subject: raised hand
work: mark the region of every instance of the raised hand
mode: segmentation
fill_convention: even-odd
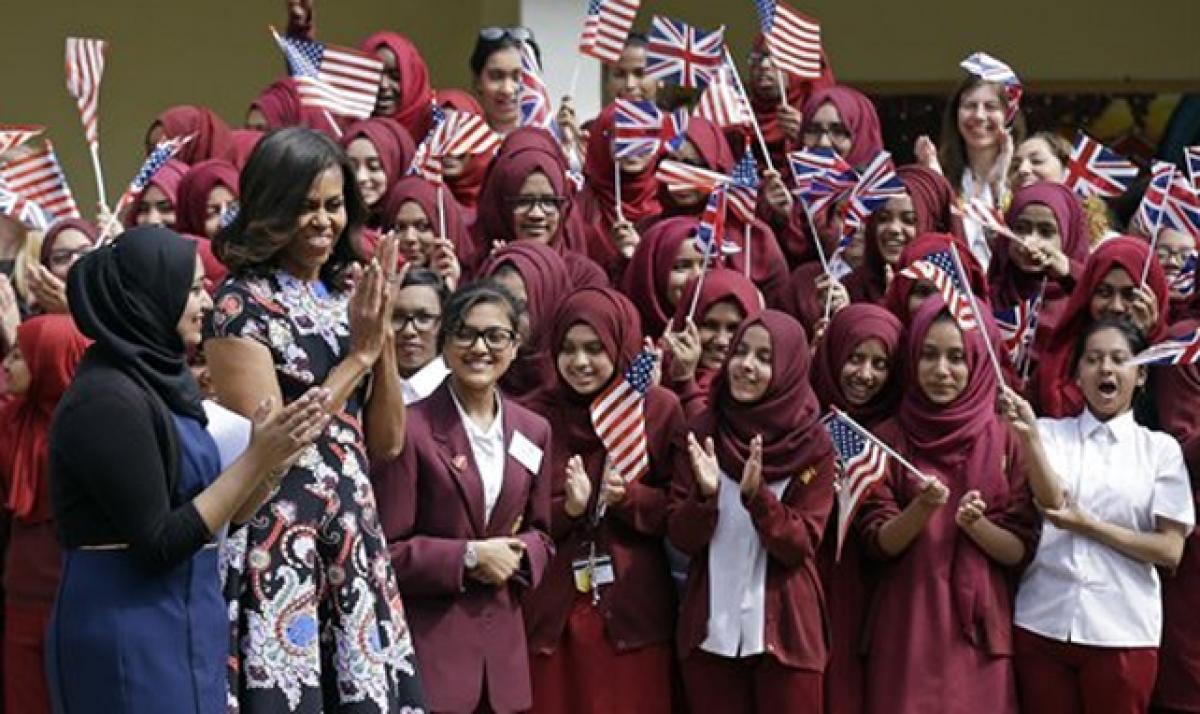
[[[777,170],[769,169],[762,172],[762,194],[769,207],[776,213],[786,217],[791,213],[794,203],[794,199],[788,187]]]
[[[435,272],[440,275],[450,291],[455,291],[461,278],[462,270],[452,242],[445,238],[438,238],[433,241],[428,257],[429,267]]]
[[[920,135],[914,143],[914,154],[918,163],[923,166],[940,174],[944,174],[938,158],[938,149],[932,140],[926,135]]]
[[[640,242],[641,238],[631,222],[627,220],[618,220],[613,224],[610,235],[610,239],[621,255],[627,259],[631,258],[637,246]]]
[[[265,480],[272,471],[291,464],[325,429],[331,418],[326,409],[329,393],[325,388],[314,387],[299,398],[281,409],[276,409],[273,398],[264,399],[253,414],[253,430],[247,451],[255,456],[262,466],[261,474]]]
[[[30,291],[37,304],[44,312],[49,313],[63,314],[68,312],[66,289],[65,283],[46,268],[38,263],[28,267],[26,274]]]
[[[715,453],[715,445],[711,437],[707,437],[703,449],[697,440],[694,433],[688,432],[688,450],[697,487],[702,496],[709,497],[716,493],[719,483],[719,467]]]
[[[669,327],[662,337],[666,347],[672,353],[673,359],[670,365],[670,379],[675,382],[686,381],[692,378],[699,363],[702,347],[698,328],[692,319],[688,317],[684,329],[678,332],[672,332]]]
[[[942,507],[948,502],[949,494],[949,489],[939,480],[933,477],[927,476],[915,501],[932,511]]]
[[[566,467],[565,498],[564,509],[570,517],[576,518],[583,514],[590,498],[592,486],[583,464],[582,459],[579,455],[574,455],[568,461]]]
[[[1006,385],[1001,385],[997,400],[1000,414],[1009,421],[1015,431],[1024,436],[1036,434],[1037,426],[1037,417],[1029,402]]]
[[[986,504],[983,500],[980,491],[972,490],[964,494],[960,500],[955,516],[955,521],[958,526],[964,529],[969,530],[986,519]]]
[[[756,496],[763,483],[762,472],[762,435],[756,435],[752,440],[750,446],[750,452],[744,466],[740,486],[740,491],[743,499],[748,500]]]
[[[387,275],[395,273],[395,243],[385,237],[379,246],[376,257],[362,273],[361,278],[356,281],[348,306],[351,346],[350,355],[363,361],[364,365],[373,365],[382,352],[390,328],[391,292]],[[386,272],[379,259],[390,260],[391,270]]]
[[[1151,334],[1158,322],[1160,307],[1157,302],[1157,298],[1149,287],[1140,285],[1134,288],[1133,299],[1130,306],[1131,318],[1134,324],[1145,334]]]
[[[796,108],[785,103],[780,105],[777,111],[777,118],[781,128],[786,138],[792,143],[798,145],[801,141],[801,134],[803,122],[803,114]]]

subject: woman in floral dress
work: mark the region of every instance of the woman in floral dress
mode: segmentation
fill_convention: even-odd
[[[215,251],[232,273],[218,290],[206,353],[220,402],[246,415],[265,396],[286,404],[319,383],[332,392],[328,408],[334,418],[325,433],[279,478],[277,490],[228,537],[224,569],[231,627],[230,712],[424,712],[409,634],[367,474],[367,459],[396,457],[404,440],[404,409],[390,327],[389,275],[395,263],[394,243],[383,241],[376,261],[360,272],[352,246],[366,214],[347,158],[331,140],[310,130],[295,128],[272,133],[257,146],[242,174],[241,208],[236,219],[215,238]]]

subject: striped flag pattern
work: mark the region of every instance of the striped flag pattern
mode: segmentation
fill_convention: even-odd
[[[521,82],[519,104],[521,126],[534,126],[550,129],[553,123],[552,105],[547,88],[541,76],[541,70],[535,52],[528,43],[521,43]]]
[[[66,41],[65,61],[67,90],[77,103],[88,144],[94,149],[98,144],[98,105],[100,85],[104,68],[107,45],[105,41],[97,39],[68,37]]]
[[[1165,340],[1148,348],[1134,357],[1129,364],[1136,365],[1188,365],[1200,362],[1200,327],[1191,334],[1183,337]]]
[[[134,197],[145,189],[159,169],[169,160],[186,144],[192,140],[193,134],[188,136],[171,138],[160,141],[147,157],[118,202],[115,213],[119,213]]]
[[[742,94],[732,74],[735,70],[727,64],[723,64],[713,71],[694,111],[695,116],[702,117],[725,129],[741,127],[745,128],[752,127],[755,120],[752,109],[747,98]]]
[[[678,151],[686,139],[686,133],[689,125],[690,115],[686,107],[681,107],[664,116],[664,129],[666,133],[665,145],[668,151]]]
[[[656,179],[667,186],[668,190],[676,192],[691,190],[697,190],[704,193],[710,193],[718,186],[729,182],[730,178],[720,173],[674,160],[666,159],[659,163],[656,173]]]
[[[1123,194],[1129,187],[1138,174],[1137,166],[1081,131],[1075,141],[1068,161],[1067,175],[1063,183],[1079,195],[1086,196],[1094,194],[1100,197],[1114,197]]]
[[[494,153],[500,146],[502,137],[492,129],[481,116],[469,112],[455,111],[447,116],[442,149],[441,153],[445,156],[462,156]]]
[[[10,189],[26,200],[37,203],[56,220],[81,216],[51,142],[45,139],[43,148],[26,156],[15,159],[0,166],[0,174]]]
[[[0,124],[0,155],[12,149],[22,145],[29,140],[39,135],[45,130],[45,126],[31,125]]]
[[[789,153],[787,157],[797,190],[804,196],[818,196],[852,189],[857,184],[858,175],[847,161],[830,147],[817,147],[810,149],[803,149]]]
[[[1188,257],[1178,273],[1170,282],[1170,291],[1182,297],[1189,297],[1194,294],[1196,287],[1196,276],[1198,263],[1200,260],[1194,251]]]
[[[0,181],[0,213],[20,222],[32,229],[46,232],[54,220],[37,203],[25,199]]]
[[[697,229],[696,245],[702,252],[710,255],[714,253],[719,240],[723,243],[725,228],[727,204],[727,185],[723,184],[716,187],[709,195]]]
[[[840,553],[850,526],[861,503],[876,485],[886,476],[887,454],[873,439],[866,436],[848,422],[840,413],[835,411],[825,416],[822,421],[832,441],[839,467],[839,474],[836,481],[836,490],[838,502],[837,545],[836,557],[840,559]]]
[[[608,464],[627,482],[637,481],[649,471],[648,449],[644,408],[646,395],[650,385],[655,362],[653,353],[645,349],[637,355],[623,375],[594,399],[589,410],[594,429],[607,450]]]
[[[273,36],[286,56],[292,78],[296,79],[301,105],[326,110],[336,115],[360,119],[369,118],[374,109],[383,70],[383,62],[372,55],[353,49],[326,44],[294,36],[281,37],[272,29]]]
[[[739,220],[748,224],[754,221],[760,182],[757,175],[757,165],[752,151],[747,147],[741,158],[734,167],[731,177],[728,196],[728,207]]]
[[[579,44],[579,51],[600,61],[614,64],[618,62],[639,8],[640,0],[590,0],[584,22]]]
[[[1167,162],[1155,161],[1152,170],[1151,180],[1147,186],[1134,218],[1147,237],[1155,236],[1164,223],[1164,217],[1166,210],[1167,196],[1170,191],[1176,169],[1174,165]]]
[[[951,207],[952,211],[990,231],[1007,235],[1012,235],[1005,223],[999,209],[980,197],[974,197],[963,202],[961,206],[956,204]]]
[[[897,177],[890,152],[880,151],[864,170],[852,189],[846,207],[847,214],[843,222],[843,236],[840,244],[848,245],[852,237],[861,228],[872,213],[880,208],[891,198],[906,195],[906,189]]]
[[[775,65],[787,73],[803,79],[816,79],[822,76],[822,53],[821,27],[818,21],[783,3],[772,0],[756,0],[760,23],[771,58]]]
[[[1185,178],[1181,172],[1176,171],[1170,185],[1169,191],[1165,199],[1163,219],[1163,226],[1191,236],[1200,240],[1200,196]]]
[[[1200,146],[1194,146],[1184,148],[1185,158],[1185,162],[1189,179],[1193,190],[1200,194]]]
[[[969,288],[961,277],[949,252],[944,250],[933,253],[903,269],[901,275],[912,280],[929,282],[938,291],[960,328],[965,331],[979,329],[978,321],[966,292]]]

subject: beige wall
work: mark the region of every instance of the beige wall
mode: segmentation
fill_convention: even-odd
[[[210,104],[232,124],[239,124],[250,99],[282,70],[265,26],[283,23],[283,0],[88,0],[45,0],[6,7],[0,39],[0,122],[47,123],[81,206],[91,206],[95,193],[77,112],[63,85],[63,39],[70,34],[105,37],[112,43],[101,96],[101,141],[110,200],[140,163],[143,132],[155,113],[172,104],[191,102]],[[1008,0],[1004,2],[812,0],[795,4],[823,21],[828,49],[840,80],[878,87],[941,84],[957,78],[956,62],[972,50],[984,49],[1010,61],[1029,84],[1116,86],[1126,81],[1157,86],[1200,87],[1200,53],[1194,35],[1200,24],[1200,0],[1164,0],[1138,5],[1116,0]],[[518,17],[518,0],[317,0],[319,36],[328,41],[351,45],[378,28],[393,28],[412,36],[427,57],[436,84],[468,86],[466,59],[480,25],[513,23]],[[655,13],[671,14],[709,28],[725,22],[736,57],[743,57],[756,26],[752,0],[643,0],[641,26]]]

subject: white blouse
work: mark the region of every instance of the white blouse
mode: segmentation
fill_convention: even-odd
[[[1015,624],[1030,631],[1055,640],[1104,647],[1158,647],[1163,623],[1159,577],[1153,564],[1135,560],[1100,542],[1044,522],[1036,557],[1025,573],[1016,596]],[[1137,425],[1131,411],[1103,423],[1086,410],[1080,416],[1062,419],[1038,419],[1038,426],[1049,464],[1062,479],[1069,496],[1096,519],[1139,532],[1154,532],[1158,519],[1166,519],[1190,528],[1194,525],[1193,499],[1180,445],[1171,436]]]
[[[750,657],[764,652],[764,617],[765,583],[768,555],[760,540],[749,513],[741,501],[740,484],[721,471],[718,492],[718,520],[708,553],[709,577],[709,612],[707,636],[700,646],[704,651],[724,657]],[[762,484],[779,498],[790,483],[790,478]]]
[[[504,439],[502,401],[496,395],[496,411],[494,419],[487,429],[480,428],[466,413],[453,389],[449,389],[467,435],[475,462],[482,482],[485,503],[484,522],[486,527],[503,485],[505,462],[506,458]]]
[[[443,383],[449,372],[442,355],[439,355],[403,382],[402,393],[404,404],[410,406],[430,396]]]

